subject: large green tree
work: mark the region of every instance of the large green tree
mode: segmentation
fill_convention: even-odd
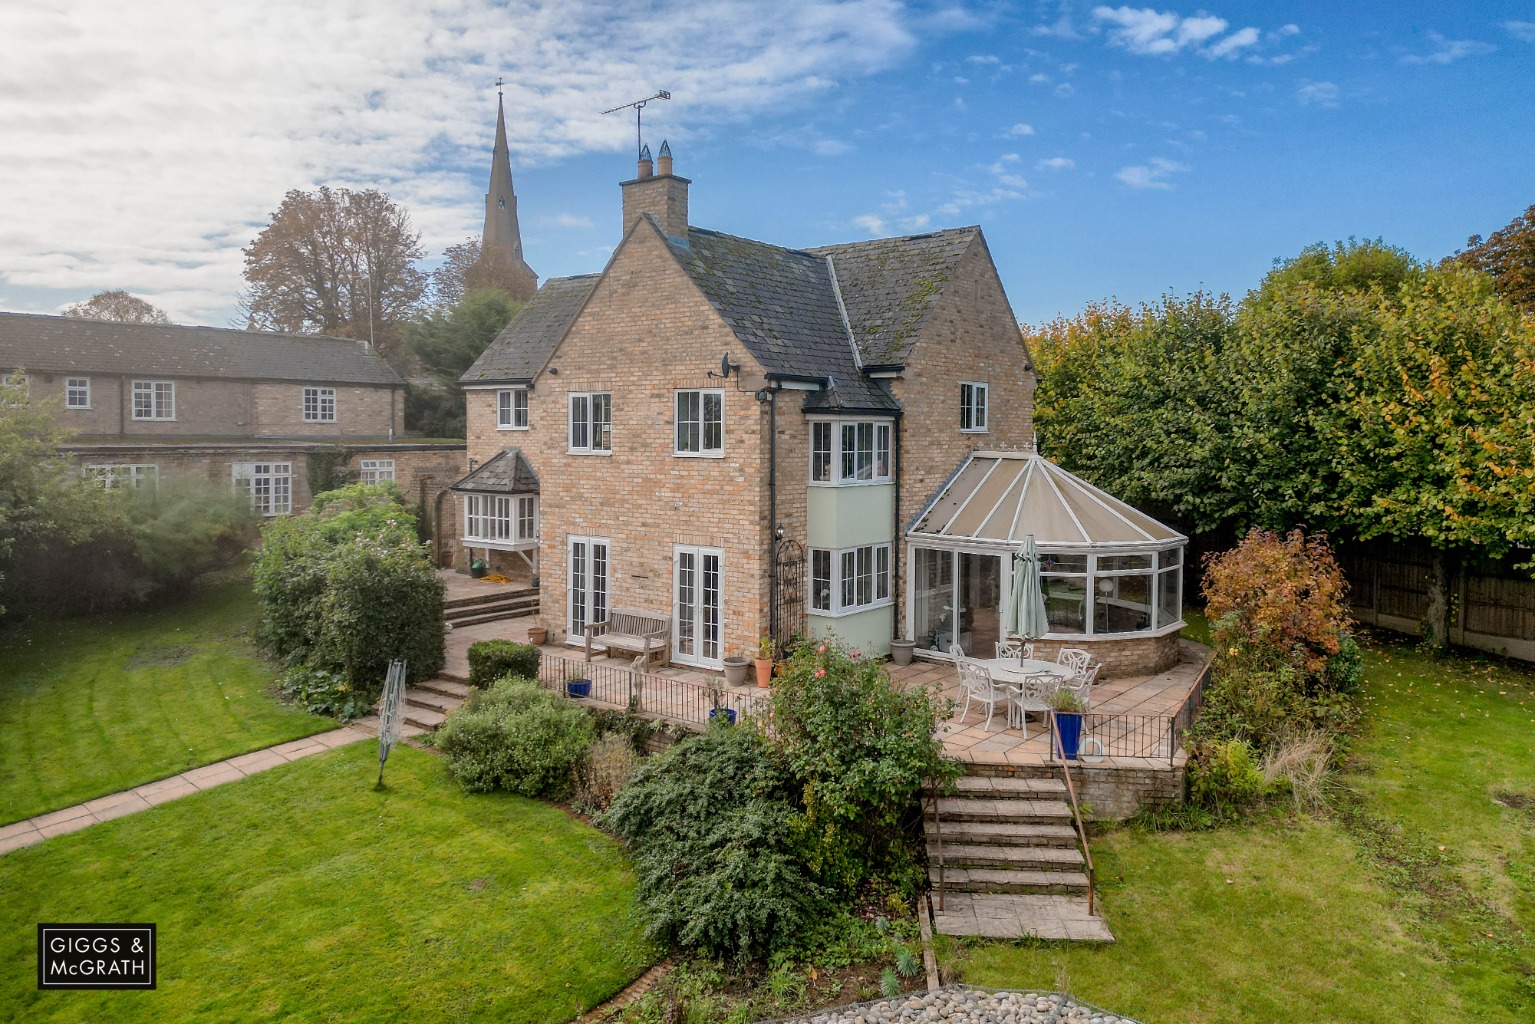
[[[1434,551],[1424,637],[1436,648],[1446,645],[1450,620],[1449,583],[1457,556],[1474,551],[1501,558],[1517,546],[1535,547],[1535,323],[1497,295],[1488,276],[1453,265],[1420,272],[1390,295],[1378,295],[1373,318],[1355,325],[1352,369],[1340,413],[1349,427],[1337,437],[1341,498],[1360,537],[1426,538]]]
[[[464,397],[456,382],[522,307],[496,288],[476,288],[464,293],[457,301],[424,313],[404,327],[404,341],[427,371],[427,376],[411,381],[406,400],[407,427],[433,437],[464,437],[466,433]]]

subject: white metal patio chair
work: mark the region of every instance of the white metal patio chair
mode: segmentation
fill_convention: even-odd
[[[1013,637],[996,642],[996,658],[1020,660],[1033,658],[1033,644],[1024,642],[1021,638]]]
[[[1081,679],[1089,689],[1093,686],[1097,684],[1103,666],[1101,662],[1094,661],[1088,666],[1084,672],[1078,674],[1077,678]]]
[[[961,687],[965,694],[965,701],[960,720],[962,724],[966,720],[971,700],[985,705],[988,711],[984,731],[988,731],[998,701],[1006,700],[1009,695],[1007,688],[995,682],[986,668],[977,662],[964,656],[957,644],[950,648],[955,657]]]
[[[1017,713],[1019,726],[1023,733],[1023,739],[1028,740],[1026,714],[1031,713],[1045,713],[1050,709],[1052,696],[1060,684],[1058,677],[1043,673],[1027,675],[1021,684],[1013,688],[1009,698],[1009,723],[1011,727],[1013,712]]]
[[[1091,655],[1085,650],[1073,648],[1063,648],[1058,652],[1057,659],[1058,664],[1071,670],[1074,675],[1084,672],[1087,666],[1092,660]]]

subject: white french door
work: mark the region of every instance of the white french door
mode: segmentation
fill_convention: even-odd
[[[606,538],[583,537],[570,537],[568,541],[567,582],[568,599],[567,604],[568,634],[571,639],[583,639],[586,625],[606,619],[609,605],[610,543]]]
[[[673,659],[679,663],[705,667],[722,668],[723,604],[722,549],[674,545],[674,640]]]

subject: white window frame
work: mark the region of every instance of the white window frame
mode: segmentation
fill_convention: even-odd
[[[988,382],[960,381],[960,429],[962,433],[989,433],[989,386]]]
[[[159,475],[157,464],[87,464],[82,467],[82,475],[100,484],[108,491],[125,486],[135,489],[148,485],[151,489],[158,489]]]
[[[701,458],[724,458],[724,413],[725,393],[723,389],[699,389],[678,389],[674,395],[674,455],[678,457]],[[709,445],[711,421],[706,414],[711,396],[716,400],[715,411],[717,415],[712,424],[715,444]],[[697,447],[685,447],[684,427],[689,427],[695,434]],[[684,405],[686,399],[695,399],[696,408],[685,413]]]
[[[825,419],[811,421],[809,483],[815,486],[853,486],[889,484],[892,480],[895,428],[893,419]],[[860,433],[865,429],[869,431],[870,448],[869,471],[867,476],[859,478]],[[845,448],[846,434],[850,430],[853,440],[853,448]],[[845,462],[851,457],[853,475],[847,475]]]
[[[511,548],[536,544],[538,537],[538,500],[534,495],[465,494],[464,499],[464,528],[462,540],[470,546],[494,546],[500,548]]]
[[[292,513],[292,463],[261,462],[257,463],[231,463],[232,488],[237,493],[244,492],[249,496],[253,510],[268,518]]]
[[[606,615],[612,609],[612,545],[608,537],[568,536],[567,541],[566,618],[568,643],[584,643],[584,626],[593,623],[599,613]],[[594,571],[599,547],[603,571],[601,588],[594,586]],[[578,578],[577,570],[577,547],[581,548],[581,571]],[[576,607],[579,582],[581,608]]]
[[[723,548],[689,545],[673,545],[672,622],[673,620],[672,660],[680,664],[717,669],[722,668],[725,644],[725,569]],[[682,613],[684,575],[691,572],[693,617],[685,622]],[[709,560],[713,560],[714,572],[712,592],[715,599],[713,604],[707,603],[704,596],[709,590],[709,573],[707,567]],[[691,569],[684,570],[684,559],[691,559]],[[712,613],[713,619],[711,634],[709,619]]]
[[[515,533],[518,542],[535,542],[539,539],[538,506],[537,496],[528,495],[515,496],[514,507]]]
[[[497,389],[497,430],[529,430],[529,390],[525,387]]]
[[[131,418],[136,421],[175,421],[176,415],[175,380],[132,380],[131,389]],[[147,397],[149,413],[145,415],[140,414],[140,395]]]
[[[302,394],[302,409],[303,421],[307,423],[335,423],[337,419],[337,391],[334,387],[304,386]]]
[[[568,395],[568,454],[611,456],[612,410],[612,392],[573,392]],[[606,415],[605,419],[598,417],[599,406]]]
[[[892,545],[885,542],[837,549],[812,548],[810,552],[811,580],[810,610],[814,614],[835,617],[854,614],[894,604],[891,576]],[[829,595],[824,596],[818,588],[823,580],[829,587]]]
[[[394,459],[361,459],[360,464],[360,482],[364,484],[377,484],[383,482],[396,482],[396,465]]]
[[[89,377],[66,377],[65,382],[65,408],[75,410],[91,410],[91,386]]]

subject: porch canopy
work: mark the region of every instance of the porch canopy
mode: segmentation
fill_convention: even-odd
[[[945,653],[956,642],[969,653],[990,653],[990,645],[1001,636],[1001,613],[1011,595],[1011,556],[1031,534],[1038,546],[1049,629],[1046,640],[1166,635],[1181,628],[1183,552],[1188,538],[1031,451],[970,453],[908,529],[908,633],[920,649]]]

